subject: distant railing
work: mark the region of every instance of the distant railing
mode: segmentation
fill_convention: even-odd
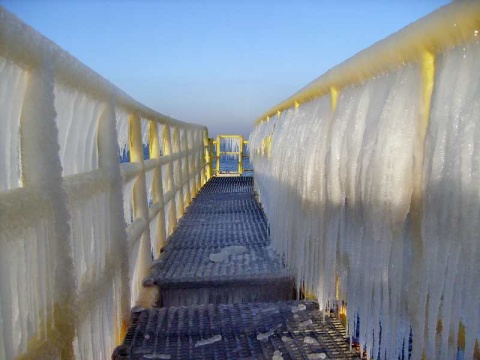
[[[211,152],[212,150],[211,158],[215,153],[215,170],[214,175],[217,176],[224,174],[235,175],[243,175],[244,171],[252,171],[252,169],[244,169],[244,160],[250,156],[246,150],[248,147],[248,140],[244,140],[243,135],[218,135],[215,141],[211,140]],[[222,170],[222,156],[225,156],[234,160],[238,161],[237,171],[233,170]]]
[[[478,338],[480,327],[479,299],[480,227],[480,1],[459,1],[446,6],[360,53],[329,71],[258,119],[250,138],[250,153],[255,172],[255,183],[268,219],[273,244],[282,254],[297,279],[297,287],[319,300],[321,308],[338,308],[343,316],[348,309],[348,326],[353,337],[358,332],[360,346],[366,345],[367,358],[405,358],[420,359],[455,358],[459,348],[467,360],[479,355]],[[412,334],[414,348],[408,353]]]
[[[130,308],[138,301],[143,277],[193,197],[212,174],[207,129],[202,126],[181,122],[147,108],[134,100],[8,12],[0,6],[0,321],[0,359],[58,358],[109,359],[115,345],[120,343],[129,320]],[[119,164],[119,155],[128,161]]]

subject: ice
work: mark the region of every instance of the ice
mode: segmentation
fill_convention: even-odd
[[[282,356],[282,352],[278,350],[275,350],[273,354],[272,360],[283,360],[284,358]]]
[[[267,341],[270,336],[272,336],[277,328],[281,328],[281,326],[283,325],[279,324],[278,325],[271,329],[267,332],[263,333],[258,333],[257,336],[257,340],[262,341]]]
[[[303,304],[299,304],[295,306],[292,306],[291,308],[291,312],[295,314],[295,313],[306,310],[306,306]]]
[[[311,337],[307,336],[304,339],[304,343],[311,345],[319,345],[319,342],[315,339]]]
[[[306,320],[300,323],[299,326],[302,327],[307,327],[313,324],[313,322],[310,318],[309,320]]]
[[[282,342],[286,342],[293,341],[293,339],[286,336],[282,336],[281,338]]]
[[[367,357],[398,358],[408,346],[411,330],[413,337],[412,358],[421,358],[424,351],[426,358],[452,358],[456,357],[459,325],[465,326],[465,358],[472,358],[476,339],[480,337],[480,289],[474,280],[480,278],[478,235],[480,231],[480,68],[480,46],[477,40],[469,44],[450,48],[436,57],[429,119],[426,125],[424,100],[429,98],[424,76],[426,63],[414,62],[405,64],[340,90],[336,102],[329,94],[284,111],[257,125],[250,136],[251,159],[255,172],[255,185],[269,222],[273,248],[282,255],[298,286],[318,298],[320,310],[334,308],[344,300],[348,316],[348,329],[359,329],[359,344],[366,345]]]
[[[209,255],[210,260],[215,263],[222,262],[226,260],[232,255],[240,255],[245,253],[249,251],[248,250],[245,246],[233,245],[234,246],[223,247],[219,253],[213,253]]]
[[[2,144],[2,150],[0,153],[0,191],[4,191],[8,189],[16,188],[22,185],[21,179],[20,152],[20,115],[26,84],[26,72],[14,63],[0,56],[0,127],[2,130],[0,133],[0,144]]]
[[[260,341],[267,341],[269,337],[273,335],[275,330],[276,329],[272,329],[265,333],[258,333],[256,338]]]
[[[308,354],[307,357],[310,360],[326,359],[327,357],[328,356],[324,353],[315,353],[311,354]]]
[[[60,157],[62,162],[63,172],[64,176],[90,171],[98,168],[97,135],[98,123],[103,106],[100,101],[96,101],[84,93],[61,84],[56,84],[55,89],[55,109],[57,113],[57,124],[59,133]]]
[[[202,340],[197,341],[194,346],[197,347],[208,345],[222,340],[222,335],[215,335],[208,339]]]

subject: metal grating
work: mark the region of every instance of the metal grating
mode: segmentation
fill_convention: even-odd
[[[132,314],[132,321],[123,345],[117,348],[112,358],[116,360],[139,359],[260,359],[350,359],[359,358],[357,352],[351,351],[345,336],[345,331],[339,320],[321,314],[315,301],[290,301],[288,302],[217,305],[210,305],[142,310]]]
[[[291,299],[293,283],[281,259],[269,246],[269,240],[265,215],[254,198],[253,187],[253,178],[247,177],[212,178],[203,188],[175,229],[161,255],[155,262],[148,277],[145,281],[145,285],[156,285],[161,288],[162,304],[166,306],[194,305],[194,304],[274,301]],[[223,262],[212,262],[209,255],[218,253],[227,246],[245,246],[245,253],[229,255]]]

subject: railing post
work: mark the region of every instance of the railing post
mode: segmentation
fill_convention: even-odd
[[[190,180],[189,180],[190,194],[190,201],[196,196],[198,189],[198,185],[199,183],[197,177],[195,163],[196,165],[196,160],[197,154],[194,148],[196,142],[195,141],[196,133],[189,130],[187,138],[188,138],[188,146],[190,154],[189,161],[189,179],[194,181],[190,188]]]
[[[216,142],[216,175],[218,176],[220,173],[220,166],[221,148],[221,138],[218,134]]]
[[[173,167],[174,171],[174,179],[178,179],[178,183],[179,188],[174,190],[179,193],[179,201],[176,205],[176,209],[177,211],[176,216],[178,220],[183,214],[185,210],[184,203],[183,178],[182,174],[183,170],[183,160],[181,156],[181,149],[180,142],[179,129],[175,128],[173,132],[173,150],[174,154],[179,155],[178,162],[178,166],[176,171],[175,166]]]
[[[195,148],[194,155],[193,167],[196,174],[196,183],[195,198],[204,183],[205,171],[204,164],[205,166],[204,159],[204,148],[198,145],[203,144],[203,131],[195,130],[195,135],[193,144]],[[199,170],[198,166],[202,166]]]
[[[239,153],[238,168],[238,172],[240,176],[243,174],[243,144],[244,146],[243,136],[239,136]]]
[[[139,218],[145,220],[146,225],[140,239],[140,245],[138,249],[138,255],[136,261],[136,269],[137,279],[132,279],[132,283],[134,281],[138,282],[131,285],[136,287],[136,292],[139,293],[141,289],[143,277],[147,274],[151,261],[151,246],[149,230],[149,218],[145,175],[144,160],[141,125],[141,121],[139,115],[133,114],[129,118],[130,134],[129,142],[130,146],[130,154],[131,162],[140,163],[142,170],[138,175],[133,188],[133,201],[134,215],[135,219]]]
[[[205,178],[202,182],[202,186],[211,178],[212,174],[212,165],[211,146],[211,142],[209,138],[208,139],[208,134],[207,130],[203,130],[202,135],[203,139],[204,151],[204,155],[202,159],[202,169],[204,169]]]
[[[123,209],[122,196],[122,188],[119,163],[118,150],[118,142],[115,121],[115,114],[112,102],[107,102],[99,120],[97,141],[98,147],[99,167],[108,173],[112,187],[110,198],[110,212],[109,217],[111,236],[111,242],[116,249],[115,253],[120,257],[120,290],[121,298],[118,299],[120,312],[120,322],[115,329],[115,343],[120,344],[125,336],[129,322],[130,312],[130,290],[129,277],[127,235],[126,235],[124,219],[122,215],[122,211],[117,209]]]
[[[422,236],[423,192],[424,181],[423,176],[425,140],[430,119],[431,104],[435,78],[435,55],[425,50],[422,54],[421,62],[422,76],[421,81],[422,93],[420,114],[418,116],[414,150],[412,176],[413,184],[410,213],[412,244],[412,266],[420,273],[424,271],[423,254],[424,253]],[[419,317],[418,315],[425,311],[426,301],[426,297],[420,298],[423,300],[418,302],[418,296],[413,295],[423,293],[427,289],[423,289],[422,278],[419,276],[415,276],[416,272],[412,272],[410,279],[410,285],[412,290],[410,298],[408,299],[410,311],[414,315],[412,325],[413,332],[422,334],[425,329],[425,323],[418,321]],[[423,338],[418,337],[422,344],[422,346],[413,347],[412,358],[416,358],[422,356],[423,346]]]
[[[186,189],[184,203],[184,209],[182,215],[186,208],[190,204],[191,200],[191,194],[190,181],[191,177],[190,166],[189,141],[187,133],[188,130],[184,129],[183,133],[181,137],[179,137],[180,143],[180,151],[183,153],[187,152],[182,159],[183,170],[182,172],[182,185],[186,181]],[[186,175],[187,179],[184,179]],[[181,186],[185,187],[185,185]]]
[[[176,214],[177,214],[176,205],[176,201],[175,197],[176,189],[174,175],[174,161],[170,160],[167,166],[167,185],[166,187],[167,193],[171,193],[173,196],[171,197],[170,204],[168,223],[167,235],[170,235],[173,231],[177,223],[177,219]],[[163,132],[163,148],[165,156],[172,156],[172,145],[170,127],[165,125]]]
[[[161,248],[165,245],[166,241],[165,214],[165,209],[163,188],[163,184],[161,164],[159,164],[154,170],[152,190],[153,194],[154,203],[157,203],[161,204],[160,210],[158,214],[158,219],[155,225],[157,228],[157,238],[150,240],[155,243],[153,247],[154,251],[154,257],[159,258]],[[150,131],[149,135],[150,139],[150,146],[149,150],[151,159],[160,159],[160,148],[157,122],[153,121],[150,124]]]
[[[75,281],[70,239],[70,217],[67,205],[67,196],[63,188],[62,169],[59,153],[58,136],[58,131],[55,120],[56,114],[54,104],[53,74],[51,69],[41,65],[30,71],[20,117],[21,159],[23,184],[25,188],[37,189],[42,195],[47,198],[53,209],[54,231],[49,239],[50,245],[42,244],[48,250],[54,251],[50,255],[55,265],[54,279],[47,280],[53,282],[53,307],[52,311],[53,317],[52,329],[48,329],[62,336],[62,343],[55,344],[60,346],[61,358],[74,358],[73,343],[75,335],[75,326],[77,321],[74,310],[75,288]],[[46,322],[52,319],[41,319]],[[46,286],[45,283],[38,286]],[[50,289],[44,291],[50,293]]]

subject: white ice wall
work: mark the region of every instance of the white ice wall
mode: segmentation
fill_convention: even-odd
[[[472,359],[476,339],[480,338],[480,289],[478,282],[480,270],[480,76],[480,42],[449,49],[436,57],[434,85],[426,139],[420,146],[423,160],[423,181],[420,185],[421,214],[412,213],[416,151],[422,112],[424,87],[421,63],[412,62],[341,90],[336,101],[329,94],[288,110],[257,125],[250,137],[251,159],[254,167],[256,184],[269,221],[272,241],[297,279],[297,285],[318,298],[321,307],[332,307],[337,301],[347,301],[350,329],[355,330],[357,313],[359,317],[360,345],[366,346],[368,357],[398,358],[407,348],[411,328],[413,332],[413,358],[419,359],[424,349],[427,359],[454,358],[456,354],[459,323],[465,324],[466,337],[465,358]],[[440,320],[444,329],[437,335],[437,325]],[[412,223],[422,225],[417,234]],[[382,334],[381,345],[379,341],[380,326]]]

